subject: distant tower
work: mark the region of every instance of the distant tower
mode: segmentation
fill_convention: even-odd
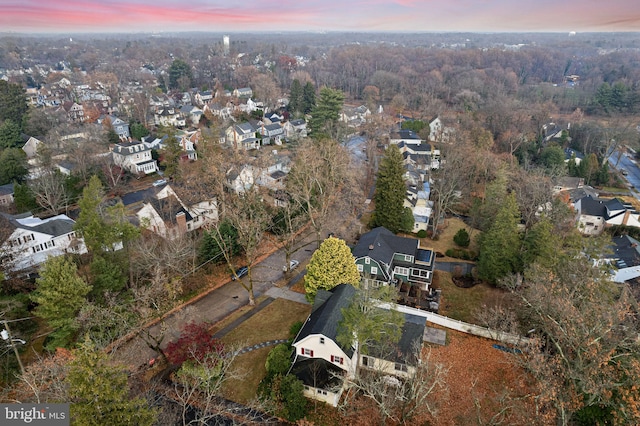
[[[228,55],[229,53],[229,48],[230,44],[229,41],[229,37],[228,35],[224,35],[223,38],[223,49],[224,55]]]

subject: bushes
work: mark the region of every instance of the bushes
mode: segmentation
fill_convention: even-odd
[[[477,259],[477,255],[474,251],[462,249],[454,248],[450,249],[449,249],[445,252],[446,256],[465,260],[475,260]]]
[[[453,238],[454,243],[460,247],[464,247],[465,248],[469,246],[470,242],[470,237],[466,229],[462,228],[457,231]]]
[[[417,236],[419,238],[426,238],[427,236],[427,231],[422,229],[418,231]]]

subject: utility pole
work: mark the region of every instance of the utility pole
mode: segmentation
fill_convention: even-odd
[[[15,339],[11,338],[11,334],[10,330],[7,319],[2,321],[4,328],[0,333],[0,337],[5,341],[12,347],[20,368],[21,374],[24,375],[25,373],[24,367],[21,360],[16,346],[14,340],[20,340],[24,344],[25,342],[20,339]]]

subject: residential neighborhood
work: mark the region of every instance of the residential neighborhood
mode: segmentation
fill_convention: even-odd
[[[169,34],[160,28],[152,34],[47,36],[0,35],[0,324],[5,351],[0,356],[1,404],[70,404],[71,423],[163,425],[176,424],[522,424],[639,424],[638,302],[640,295],[640,185],[639,90],[632,82],[640,79],[635,39],[624,33],[617,39],[535,34],[342,34],[327,33]],[[104,381],[104,391],[85,393]]]

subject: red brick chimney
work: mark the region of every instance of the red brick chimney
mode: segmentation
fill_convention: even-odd
[[[186,221],[186,216],[184,212],[180,212],[176,214],[176,221],[180,234],[186,234],[187,230]]]

